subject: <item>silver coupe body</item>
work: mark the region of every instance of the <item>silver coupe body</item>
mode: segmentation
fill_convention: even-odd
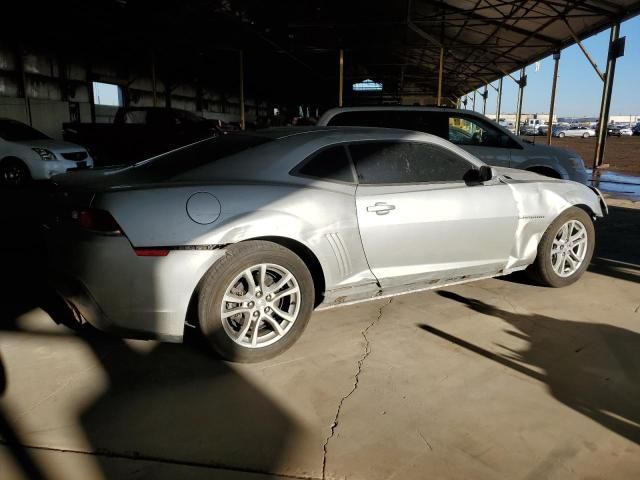
[[[472,155],[445,140],[426,134],[400,130],[351,127],[275,129],[208,139],[125,168],[78,172],[54,178],[58,186],[55,213],[47,224],[52,272],[56,288],[92,326],[130,336],[181,341],[190,311],[203,289],[215,297],[218,283],[223,283],[216,313],[231,341],[249,348],[271,345],[291,328],[304,301],[304,288],[313,289],[313,308],[321,309],[511,273],[535,262],[544,233],[561,214],[576,206],[592,219],[603,216],[606,205],[597,191],[577,182],[553,179],[529,172],[504,168],[490,168]],[[585,258],[585,245],[579,246],[579,231],[568,225],[552,244],[574,249],[567,259],[557,252],[551,263],[559,277],[571,275]],[[307,269],[313,284],[307,288],[294,264],[287,268],[286,255],[294,256]],[[258,254],[272,244],[280,249],[261,260]],[[233,271],[233,264],[255,256],[258,260]],[[206,307],[201,303],[197,313],[207,316]]]

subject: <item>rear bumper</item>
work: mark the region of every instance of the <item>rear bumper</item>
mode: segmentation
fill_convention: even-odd
[[[193,294],[199,282],[211,265],[225,254],[224,250],[172,250],[167,257],[140,257],[136,255],[127,238],[122,236],[103,236],[76,232],[72,236],[49,230],[47,241],[50,266],[50,278],[53,288],[75,307],[85,320],[96,328],[134,338],[149,338],[178,342],[183,338],[186,315]]]

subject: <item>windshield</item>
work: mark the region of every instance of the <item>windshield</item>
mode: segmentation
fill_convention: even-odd
[[[6,119],[0,119],[0,138],[6,141],[20,141],[41,140],[48,139],[50,138],[37,130],[18,121]]]
[[[201,166],[258,146],[273,140],[265,137],[238,133],[240,134],[228,134],[204,140],[193,144],[143,161],[119,171],[124,174],[131,175],[136,179],[156,182],[170,179]]]

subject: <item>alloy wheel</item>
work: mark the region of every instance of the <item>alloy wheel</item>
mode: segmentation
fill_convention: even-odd
[[[301,302],[301,293],[298,281],[288,269],[272,263],[262,263],[246,269],[234,278],[227,287],[221,305],[221,318],[224,330],[231,340],[246,348],[260,348],[273,344],[285,336],[292,327],[300,312]]]
[[[578,220],[569,220],[561,226],[554,238],[550,254],[552,267],[556,274],[564,278],[571,276],[580,268],[584,260],[587,251],[588,241],[587,231],[584,225]]]

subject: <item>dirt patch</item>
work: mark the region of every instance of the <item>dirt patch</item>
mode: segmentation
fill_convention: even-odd
[[[640,175],[640,136],[632,136],[630,137],[608,137],[605,152],[605,162],[610,165],[609,169],[613,171],[617,171],[635,175]],[[584,159],[586,168],[591,168],[593,163],[596,141],[596,137],[586,138],[565,138],[552,138],[552,146],[570,149],[575,151]],[[535,143],[546,144],[546,137],[535,137]],[[528,138],[533,141],[533,136]]]

